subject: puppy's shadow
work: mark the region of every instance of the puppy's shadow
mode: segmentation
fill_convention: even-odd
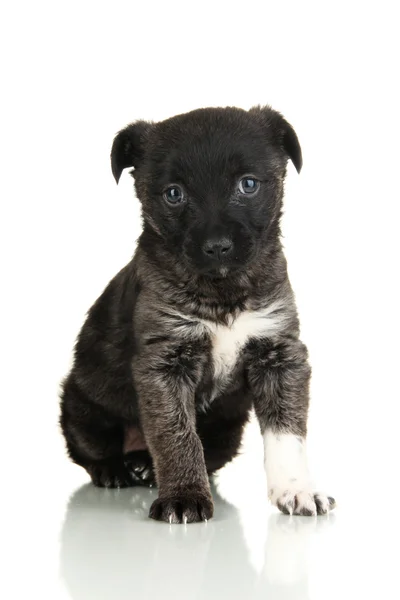
[[[246,534],[246,515],[224,500],[213,486],[212,492],[215,504],[215,518],[206,524],[170,525],[149,520],[148,514],[151,503],[157,496],[157,489],[137,488],[118,490],[99,489],[87,484],[78,489],[70,499],[61,536],[60,568],[62,577],[72,600],[120,600],[136,598],[143,600],[162,598],[209,600],[224,597],[232,599],[268,598],[301,600],[307,597],[307,567],[303,551],[316,525],[304,518],[298,520],[274,514],[256,531],[253,526],[251,539]],[[265,545],[261,569],[255,568],[251,560],[251,544],[259,544]]]

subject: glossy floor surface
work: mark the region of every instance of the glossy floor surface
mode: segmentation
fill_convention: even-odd
[[[7,598],[43,597],[66,600],[157,599],[213,600],[223,598],[317,600],[324,598],[399,597],[398,570],[398,554],[395,549],[400,534],[395,498],[388,489],[380,495],[375,487],[360,478],[346,495],[346,472],[341,485],[337,485],[338,508],[327,517],[291,517],[280,514],[268,505],[262,466],[261,441],[255,424],[251,424],[246,434],[243,454],[216,477],[213,486],[215,517],[206,524],[172,525],[152,521],[148,517],[149,506],[158,493],[156,489],[135,488],[120,490],[106,490],[92,487],[83,470],[68,462],[60,453],[59,459],[49,455],[48,467],[58,465],[58,472],[49,472],[43,481],[39,475],[26,487],[19,478],[33,462],[28,454],[14,483],[7,488],[6,499],[8,506],[3,511],[2,539],[5,543],[3,563],[7,565],[1,584]]]

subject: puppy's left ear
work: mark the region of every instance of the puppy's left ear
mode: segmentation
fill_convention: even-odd
[[[123,170],[128,167],[132,167],[137,168],[144,157],[148,134],[152,128],[152,123],[145,121],[138,121],[129,125],[118,133],[114,139],[111,152],[111,162],[112,172],[117,183],[118,183]]]
[[[301,147],[296,133],[293,128],[284,118],[279,112],[274,110],[268,106],[263,107],[257,106],[248,111],[262,121],[263,125],[268,126],[269,130],[273,132],[277,141],[288,157],[294,165],[299,174],[303,164]]]

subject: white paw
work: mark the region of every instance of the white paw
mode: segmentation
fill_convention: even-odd
[[[310,516],[323,515],[334,509],[336,504],[334,498],[328,496],[322,493],[316,492],[309,490],[296,489],[291,486],[285,487],[271,487],[269,491],[269,497],[273,505],[277,506],[280,511],[286,514],[295,515]]]

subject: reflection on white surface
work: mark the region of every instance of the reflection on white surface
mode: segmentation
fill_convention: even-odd
[[[302,600],[308,598],[308,545],[312,535],[333,523],[333,518],[321,518],[291,517],[274,513],[261,520],[256,511],[242,511],[225,501],[213,486],[216,517],[206,524],[172,525],[155,522],[148,519],[148,510],[158,491],[139,488],[123,490],[103,490],[86,483],[71,496],[62,530],[60,562],[61,576],[72,600],[128,598],[135,597],[144,600],[161,597],[191,600],[222,598],[268,598]]]

